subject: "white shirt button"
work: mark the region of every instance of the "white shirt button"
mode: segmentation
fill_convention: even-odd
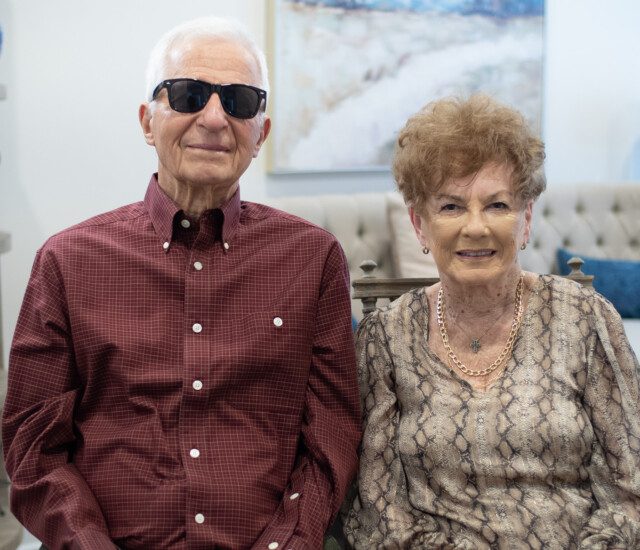
[[[298,498],[300,496],[298,492],[291,494],[289,498],[291,499],[289,500],[294,500]]]
[[[197,261],[193,264],[195,270],[199,271],[203,269],[203,265],[201,262]]]
[[[279,546],[280,545],[276,542],[272,542],[268,545],[268,549],[271,550],[276,550]]]
[[[200,451],[198,449],[194,448],[190,450],[190,456],[195,459],[196,457],[197,459],[200,455]]]
[[[277,327],[281,327],[283,324],[283,320],[279,317],[275,317],[273,320],[273,324]]]
[[[230,246],[226,241],[225,243],[224,241],[223,246],[225,250],[229,250]]]
[[[180,223],[182,227],[186,229],[190,228],[191,224],[191,222],[187,219],[182,219]]]
[[[196,324],[193,324],[192,329],[194,333],[201,333],[203,329],[202,325],[198,323],[194,323]]]
[[[203,514],[199,513],[195,515],[195,522],[199,524],[203,524],[205,520],[205,518]]]
[[[167,241],[163,243],[163,248],[165,251],[169,249],[170,243]]]
[[[203,388],[203,384],[202,381],[198,380],[195,380],[192,384],[193,389],[197,391],[199,391]]]

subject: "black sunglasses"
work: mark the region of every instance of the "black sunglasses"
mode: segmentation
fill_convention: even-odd
[[[152,97],[154,101],[162,88],[167,88],[169,104],[173,110],[183,113],[195,113],[203,109],[213,93],[217,93],[224,111],[231,116],[242,119],[254,118],[260,109],[263,99],[266,107],[267,92],[255,87],[243,84],[231,84],[225,85],[208,83],[200,80],[184,78],[163,80],[153,91]]]

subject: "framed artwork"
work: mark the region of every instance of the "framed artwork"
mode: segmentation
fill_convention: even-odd
[[[269,0],[271,93],[270,108],[273,124],[271,139],[270,168],[273,173],[388,170],[397,134],[409,117],[430,101],[446,96],[485,92],[520,110],[536,128],[540,129],[542,98],[544,0]]]

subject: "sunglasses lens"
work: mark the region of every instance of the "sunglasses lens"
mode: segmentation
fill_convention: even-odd
[[[168,91],[168,97],[171,108],[182,113],[194,113],[203,109],[207,103],[212,93],[219,90],[220,101],[225,112],[233,117],[245,119],[252,118],[257,114],[262,100],[260,92],[249,86],[241,84],[219,85],[213,85],[202,81],[187,79],[165,80],[155,91],[153,95],[154,99],[162,87],[166,87]]]
[[[222,86],[221,100],[224,108],[227,113],[237,118],[251,118],[257,114],[260,104],[261,98],[257,91],[250,87],[243,85],[234,84]]]
[[[182,80],[178,80],[173,83],[169,89],[169,101],[172,108],[178,112],[189,113],[194,113],[204,108],[209,98],[209,91],[207,87],[198,81]]]

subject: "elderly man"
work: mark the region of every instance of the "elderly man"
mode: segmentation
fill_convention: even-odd
[[[157,150],[158,172],[151,177],[144,201],[92,218],[53,237],[38,251],[12,345],[3,430],[7,467],[12,479],[12,507],[20,521],[49,548],[204,549],[311,549],[321,547],[323,534],[339,507],[355,469],[360,431],[347,273],[344,254],[333,236],[303,220],[262,205],[240,201],[238,181],[267,138],[271,122],[264,112],[268,88],[265,58],[240,24],[208,18],[181,25],[163,37],[150,56],[147,78],[149,101],[140,106],[139,117],[146,142]]]

